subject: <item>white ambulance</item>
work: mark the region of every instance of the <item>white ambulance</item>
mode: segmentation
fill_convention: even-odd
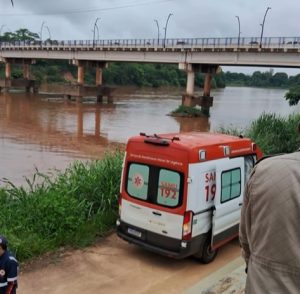
[[[244,186],[249,174],[257,159],[261,158],[261,153],[254,142],[247,138],[211,133],[195,133],[190,133],[155,135],[151,136],[142,133],[138,136],[130,138],[127,144],[123,167],[119,203],[119,218],[117,222],[117,235],[129,242],[161,254],[176,258],[182,258],[193,255],[205,263],[211,262],[217,254],[217,249],[237,236],[239,225]]]

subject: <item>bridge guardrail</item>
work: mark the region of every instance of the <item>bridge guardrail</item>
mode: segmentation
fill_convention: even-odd
[[[173,48],[194,49],[198,48],[202,49],[209,48],[237,48],[235,49],[244,48],[300,48],[300,37],[264,37],[261,41],[260,37],[245,37],[240,39],[236,38],[189,38],[155,39],[134,39],[90,40],[48,40],[42,41],[38,40],[32,41],[24,41],[0,42],[0,50],[19,48],[32,48],[36,49],[59,48],[100,48],[160,48]]]

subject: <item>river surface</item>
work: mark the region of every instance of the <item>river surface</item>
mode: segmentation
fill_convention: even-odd
[[[221,126],[242,128],[247,126],[263,112],[274,112],[285,116],[294,112],[300,112],[300,105],[291,108],[283,97],[286,91],[275,89],[267,89],[236,87],[229,87],[213,91],[214,103],[209,118],[176,118],[166,115],[181,104],[181,91],[177,89],[164,90],[134,89],[118,89],[115,94],[114,103],[98,105],[91,101],[80,104],[62,100],[60,96],[41,94],[37,95],[18,92],[0,94],[0,178],[6,178],[17,184],[24,184],[24,176],[31,177],[36,168],[42,172],[64,169],[71,162],[75,159],[83,160],[101,157],[105,151],[124,144],[130,136],[143,132],[148,134],[172,132],[197,131],[214,131]]]

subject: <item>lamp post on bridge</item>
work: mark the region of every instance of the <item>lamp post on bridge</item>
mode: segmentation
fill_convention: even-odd
[[[44,21],[43,20],[41,27],[40,33],[40,37],[41,45],[43,40],[42,37],[43,29],[46,22]]]
[[[173,14],[171,13],[169,13],[166,23],[165,27],[164,28],[165,32],[164,37],[164,42],[163,45],[165,49],[165,44],[166,40],[167,32],[168,23],[171,16],[173,16]]]
[[[238,21],[238,48],[239,50],[240,42],[240,33],[241,35],[240,26],[240,20],[239,16],[236,16],[236,17]]]
[[[49,40],[51,40],[51,35],[50,30],[48,26],[45,26],[48,32],[49,36]]]
[[[93,48],[95,45],[95,31],[97,27],[98,36],[98,40],[99,38],[99,29],[97,25],[98,20],[101,20],[99,19],[101,18],[97,17],[94,24],[93,33]]]
[[[158,20],[154,19],[155,24],[156,23],[158,32],[157,41],[159,46],[160,31]]]
[[[261,30],[260,47],[261,49],[262,47],[262,42],[264,29],[265,21],[268,11],[272,8],[271,7],[267,7],[264,17],[263,22],[261,25],[262,29]]]

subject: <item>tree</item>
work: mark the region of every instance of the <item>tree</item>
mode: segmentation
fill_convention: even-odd
[[[13,41],[30,41],[39,40],[39,35],[28,30],[29,29],[22,28],[14,32],[6,32],[0,37],[0,41],[4,41],[8,42]]]
[[[285,99],[288,100],[290,106],[297,105],[300,100],[300,86],[298,86],[291,88],[285,95]]]
[[[36,33],[34,33],[25,28],[22,28],[14,32],[15,36],[15,39],[18,41],[32,41],[37,40],[39,39],[39,35]]]
[[[286,73],[282,72],[279,72],[277,73],[271,77],[271,85],[277,87],[283,87],[287,85],[288,81],[288,75]]]

